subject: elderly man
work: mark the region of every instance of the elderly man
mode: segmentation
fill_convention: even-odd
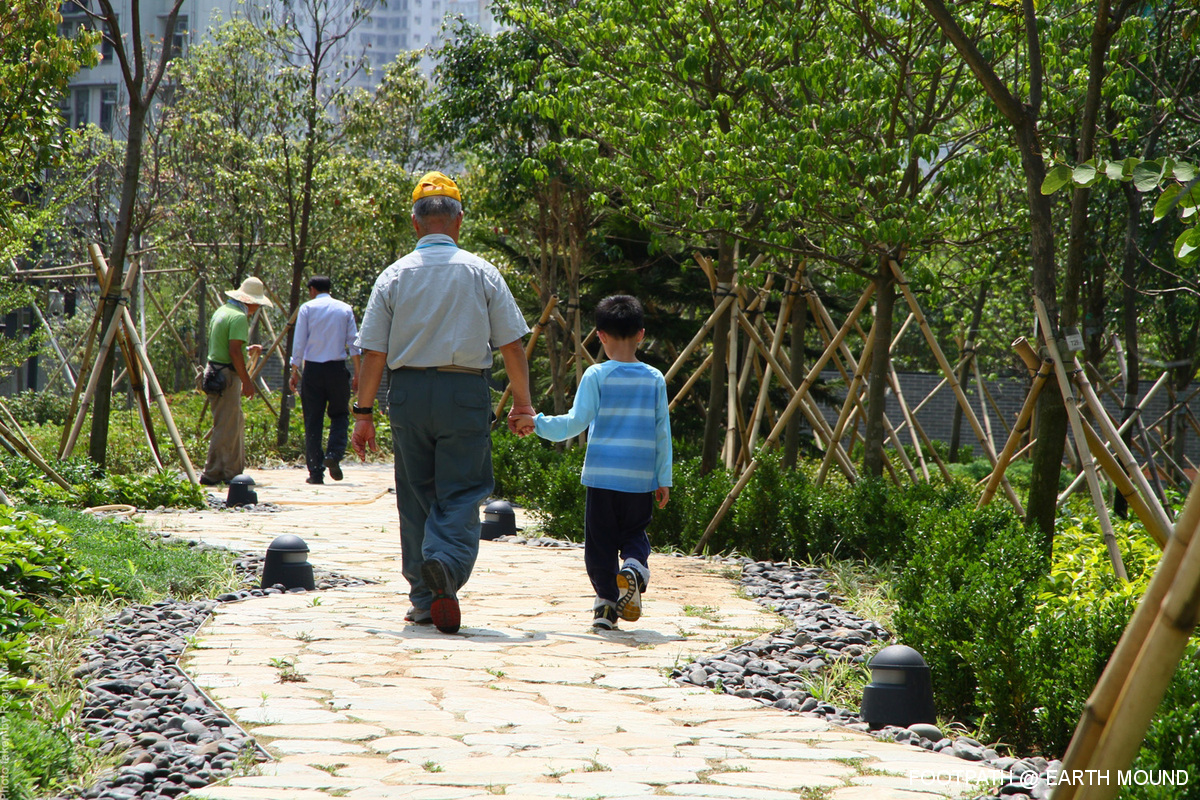
[[[502,276],[492,264],[456,246],[464,213],[457,184],[438,171],[423,175],[413,193],[412,221],[418,240],[414,251],[386,268],[376,280],[356,343],[363,351],[352,440],[354,451],[363,459],[367,447],[377,451],[372,413],[374,400],[385,366],[389,372],[389,412],[393,441],[396,489],[401,529],[403,572],[410,585],[411,604],[405,618],[414,623],[433,622],[442,633],[458,631],[461,618],[457,592],[469,578],[478,554],[480,529],[478,505],[493,489],[490,434],[491,400],[486,375],[493,362],[493,347],[500,350],[515,401],[508,425],[515,431],[515,416],[532,413],[528,368],[521,339],[529,329]]]
[[[261,306],[274,307],[266,296],[263,283],[256,277],[247,277],[238,289],[225,291],[230,300],[214,313],[210,322],[207,372],[209,376],[218,375],[217,382],[224,383],[219,392],[209,392],[213,415],[213,428],[205,467],[199,479],[202,485],[214,485],[227,481],[245,471],[244,422],[240,397],[253,398],[255,389],[246,365],[246,343],[249,337],[249,320]],[[261,351],[261,345],[251,345],[248,349],[252,354]],[[206,376],[206,384],[211,384]]]

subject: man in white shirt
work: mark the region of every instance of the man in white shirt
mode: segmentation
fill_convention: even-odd
[[[514,400],[510,429],[517,414],[532,416],[528,368],[522,338],[529,329],[497,267],[457,246],[464,211],[457,184],[438,171],[423,175],[413,193],[412,221],[418,238],[415,250],[385,269],[376,281],[364,315],[358,342],[363,351],[363,370],[359,384],[352,442],[355,453],[364,458],[366,448],[377,449],[373,416],[375,395],[384,373],[389,381],[388,414],[392,434],[403,565],[412,604],[405,618],[414,623],[433,623],[441,632],[454,633],[461,627],[457,592],[468,580],[479,552],[479,504],[493,489],[490,428],[491,400],[487,378],[496,349],[501,353]]]
[[[325,276],[313,276],[308,282],[310,300],[302,305],[297,316],[294,335],[290,385],[294,393],[299,383],[305,433],[305,450],[309,484],[323,484],[325,468],[333,479],[339,481],[344,477],[340,465],[347,446],[351,392],[357,388],[361,351],[355,343],[357,329],[353,311],[349,305],[330,296],[331,280]],[[325,414],[330,418],[328,446],[322,445]],[[348,372],[346,365],[347,353],[355,366],[353,376]]]

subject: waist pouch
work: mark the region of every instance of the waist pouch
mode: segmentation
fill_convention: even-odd
[[[209,362],[206,367],[201,380],[201,388],[206,394],[218,396],[222,394],[229,382],[224,371],[230,367]]]

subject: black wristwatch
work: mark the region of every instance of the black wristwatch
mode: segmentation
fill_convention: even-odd
[[[374,406],[360,407],[355,404],[352,408],[352,413],[357,414],[364,414],[369,415],[373,414]]]

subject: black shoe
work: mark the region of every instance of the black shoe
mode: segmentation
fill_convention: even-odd
[[[215,486],[220,484],[219,480],[212,479],[202,474],[199,478],[200,485],[207,486]]]
[[[340,464],[340,460],[332,457],[327,457],[324,461],[324,465],[328,470],[330,477],[335,481],[341,481],[343,478],[343,473]]]
[[[459,630],[461,618],[460,609],[455,593],[455,588],[444,565],[436,559],[427,559],[422,566],[422,577],[427,587],[434,594],[430,609],[432,620],[438,630],[444,633],[455,633]]]
[[[620,618],[627,621],[635,621],[639,619],[641,614],[641,600],[640,581],[636,571],[629,567],[625,567],[619,571],[616,577],[616,582],[619,594],[615,609]]]
[[[613,630],[617,629],[617,625],[618,615],[615,607],[606,604],[594,608],[594,614],[593,627],[604,630]]]
[[[306,479],[306,483],[310,484],[323,485],[324,481],[322,476],[310,476]]]

